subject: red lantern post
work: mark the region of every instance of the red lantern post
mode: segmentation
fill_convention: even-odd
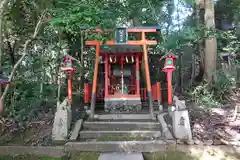
[[[165,71],[167,75],[167,82],[168,84],[167,83],[168,88],[167,86],[168,90],[168,104],[171,105],[172,103],[172,73],[175,69],[174,62],[175,58],[176,60],[175,56],[168,56],[165,60],[165,64],[163,69],[164,73]]]
[[[68,57],[67,56],[64,60],[64,66],[62,68],[63,71],[68,74],[68,104],[71,105],[72,103],[72,73],[76,71],[75,70],[72,65],[72,59]]]

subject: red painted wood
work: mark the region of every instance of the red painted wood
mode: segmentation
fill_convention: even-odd
[[[148,33],[153,32],[157,32],[157,30],[155,29],[141,29],[133,28],[129,28],[127,29],[128,33],[135,33],[144,32]],[[103,33],[106,32],[104,33],[108,32],[111,32],[115,30],[111,29],[104,29],[96,28],[98,29],[89,30],[85,30],[89,32]]]
[[[69,73],[68,78],[68,103],[71,104],[72,102],[72,73]]]
[[[138,54],[140,60],[141,58],[142,52],[121,52],[121,54],[119,55],[116,53],[101,52],[100,52],[102,56],[106,56],[104,55],[111,56],[115,56],[119,57],[122,55],[126,56],[124,55],[133,56],[137,56]]]
[[[105,85],[105,97],[107,97],[109,93],[108,93],[109,79],[109,68],[108,64],[109,66],[108,61],[108,56],[106,56],[104,57],[104,61],[105,65],[104,63],[105,77],[105,83],[104,81]]]
[[[88,91],[89,87],[88,89],[88,83],[84,83],[84,102],[85,104],[89,103],[89,98]]]
[[[92,93],[92,84],[88,84],[88,90],[89,102],[91,101]]]
[[[138,56],[136,56],[136,64],[135,68],[136,66],[135,71],[135,75],[138,71],[138,76],[141,76],[140,75],[140,69],[139,64],[140,66],[140,59],[139,61],[140,57]],[[139,95],[140,93],[140,80],[138,79],[136,79],[136,94]],[[141,77],[137,77],[139,78]]]
[[[143,44],[152,45],[157,45],[157,41],[153,40],[139,40],[137,41],[133,40],[129,40],[127,44],[128,45],[145,45]],[[106,43],[104,44],[109,45],[117,45],[114,40],[109,40],[111,41],[106,41]]]
[[[167,79],[168,83],[167,81],[168,91],[168,104],[171,105],[172,103],[172,72],[167,72]]]
[[[157,98],[159,101],[160,103],[161,101],[161,83],[159,82],[157,82]]]

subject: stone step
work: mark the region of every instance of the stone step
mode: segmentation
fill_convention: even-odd
[[[114,152],[112,153],[101,153],[98,159],[99,160],[144,160],[142,153],[128,153]]]
[[[70,142],[66,143],[64,147],[66,152],[72,152],[76,151],[81,152],[154,152],[165,151],[166,149],[171,147],[171,148],[175,147],[176,143],[176,141],[170,140],[165,141],[161,140],[154,140],[152,141],[118,141],[98,142]]]
[[[161,137],[161,132],[159,131],[146,131],[137,130],[133,131],[80,131],[80,138],[86,139],[89,138],[101,138],[106,137],[107,140],[107,136],[130,136],[134,138],[135,137],[151,137],[156,138]]]
[[[91,122],[87,121],[83,123],[83,127],[84,129],[95,130],[110,130],[115,129],[113,130],[120,129],[144,129],[161,130],[161,124],[157,122],[134,122],[126,121],[118,122],[114,121],[116,122],[97,121]]]
[[[152,120],[157,118],[155,117],[153,117],[149,114],[98,114],[100,115],[96,115],[95,114],[94,119],[103,120]]]
[[[107,136],[100,138],[95,139],[97,138],[90,139],[88,138],[85,139],[81,138],[77,141],[80,142],[100,142],[115,141],[144,141],[159,140],[165,140],[164,137],[159,137],[155,138],[151,137],[142,137],[126,136],[110,135],[112,136]],[[77,142],[76,140],[75,142]]]

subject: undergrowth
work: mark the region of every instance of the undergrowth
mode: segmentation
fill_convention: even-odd
[[[193,101],[198,105],[199,105],[203,106],[207,108],[216,107],[221,107],[226,101],[231,92],[231,89],[234,83],[233,82],[231,78],[231,77],[226,76],[224,72],[222,71],[218,71],[214,76],[214,83],[212,83],[210,84],[205,81],[201,83],[195,87],[187,91],[191,94]]]

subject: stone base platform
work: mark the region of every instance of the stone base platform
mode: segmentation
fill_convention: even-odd
[[[105,112],[110,113],[136,113],[141,111],[142,109],[141,99],[139,98],[112,98],[110,99],[105,99],[105,101],[104,108]]]

